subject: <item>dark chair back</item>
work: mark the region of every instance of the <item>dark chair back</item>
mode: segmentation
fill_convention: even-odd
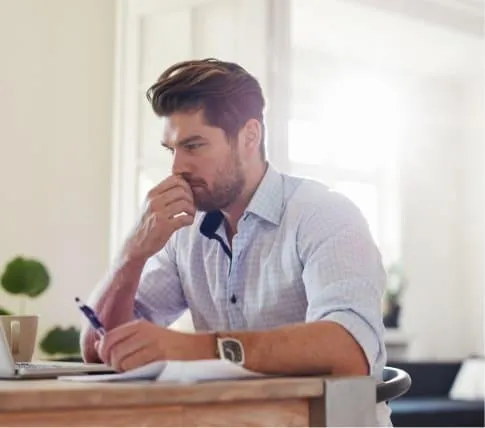
[[[407,398],[416,397],[447,397],[462,364],[462,361],[397,361],[393,362],[388,362],[390,366],[398,368],[403,370],[409,374],[412,380],[412,384],[406,395]]]
[[[412,383],[410,375],[404,370],[395,367],[385,366],[383,373],[383,381],[377,384],[376,397],[378,403],[392,400],[406,393],[409,389]]]

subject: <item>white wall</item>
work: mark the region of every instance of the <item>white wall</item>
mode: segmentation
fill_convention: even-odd
[[[46,294],[27,304],[27,312],[40,314],[41,333],[56,323],[63,325],[78,324],[80,317],[73,301],[75,295],[85,297],[101,275],[108,261],[108,247],[110,192],[112,108],[115,9],[113,0],[0,0],[0,50],[2,58],[0,72],[0,268],[9,259],[18,254],[39,258],[47,264],[52,276],[51,288]],[[16,311],[19,301],[0,292],[0,304]]]
[[[403,148],[402,161],[402,229],[403,259],[409,279],[409,286],[405,294],[402,326],[410,340],[410,357],[435,359],[463,358],[472,353],[483,353],[483,311],[485,219],[484,204],[485,183],[484,172],[485,152],[483,146],[483,90],[477,91],[484,83],[479,78],[473,83],[464,77],[460,79],[444,78],[425,78],[413,90],[419,95],[417,107],[413,113],[412,129]]]
[[[458,97],[458,89],[449,81],[430,78],[419,82],[412,89],[413,110],[407,137],[401,152],[402,242],[403,261],[409,284],[404,296],[402,327],[409,336],[411,345],[410,354],[415,357],[451,357],[450,353],[462,354],[461,311],[452,311],[458,296],[458,290],[460,255],[458,218],[459,214],[459,190],[458,185],[459,171],[457,138],[458,134],[456,115],[459,111],[456,101]]]
[[[343,62],[353,59],[401,76],[404,83],[410,82],[405,92],[409,95],[409,104],[401,106],[403,118],[410,114],[408,127],[399,161],[402,168],[400,180],[402,203],[402,259],[410,284],[405,293],[401,326],[410,343],[410,358],[462,358],[473,352],[483,352],[483,303],[485,280],[485,167],[483,61],[483,10],[479,7],[460,11],[459,2],[378,0],[292,0],[293,24],[292,40],[295,47],[306,51],[306,56],[336,58]],[[322,62],[322,72],[313,66],[313,72],[324,80],[329,64]]]
[[[467,81],[463,89],[463,114],[464,132],[463,137],[464,165],[462,180],[463,201],[462,222],[462,256],[463,260],[462,271],[463,282],[460,283],[460,294],[466,299],[467,305],[459,304],[465,308],[463,312],[467,332],[464,346],[472,352],[484,354],[484,320],[485,262],[485,126],[484,122],[485,116],[485,75],[482,74]]]

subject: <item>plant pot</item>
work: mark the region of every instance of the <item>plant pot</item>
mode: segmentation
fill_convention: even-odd
[[[385,327],[388,328],[398,328],[399,326],[399,319],[401,308],[402,307],[398,304],[393,303],[388,305],[388,309],[386,313],[383,318],[383,322]]]

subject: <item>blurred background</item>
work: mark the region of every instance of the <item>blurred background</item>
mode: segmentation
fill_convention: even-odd
[[[0,305],[17,312],[40,314],[40,335],[55,326],[79,326],[80,318],[73,297],[87,298],[134,223],[146,191],[170,172],[170,157],[160,147],[160,126],[143,94],[165,68],[178,60],[212,57],[239,62],[259,79],[267,97],[268,159],[282,171],[320,180],[351,197],[365,214],[391,275],[383,312],[393,305],[401,308],[397,322],[389,320],[387,342],[391,353],[410,359],[461,359],[484,351],[483,323],[485,266],[484,2],[471,0],[0,0],[0,201],[0,268],[19,254],[41,260],[50,271],[50,286],[38,297],[25,299],[0,289]],[[189,328],[189,317],[177,324],[179,328]]]

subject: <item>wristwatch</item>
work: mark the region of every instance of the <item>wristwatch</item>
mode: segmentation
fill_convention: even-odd
[[[237,339],[229,337],[218,337],[216,334],[216,353],[218,358],[228,360],[238,365],[243,365],[245,361],[244,349],[242,343]]]

